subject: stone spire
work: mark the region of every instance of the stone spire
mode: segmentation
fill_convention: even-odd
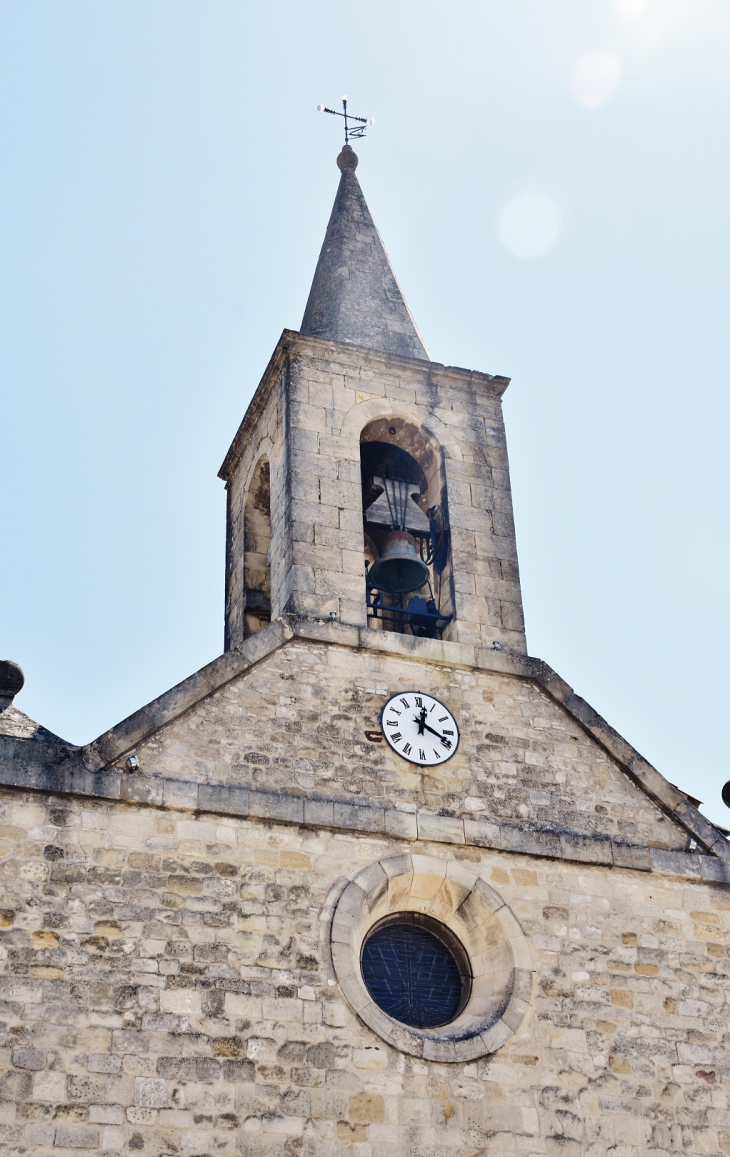
[[[359,160],[350,146],[346,145],[336,160],[342,174],[301,326],[302,333],[423,360],[429,360],[428,353],[397,281],[381,238],[374,224],[355,172]]]

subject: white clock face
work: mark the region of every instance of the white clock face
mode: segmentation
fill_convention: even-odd
[[[391,747],[397,754],[411,762],[423,766],[432,766],[440,764],[451,758],[457,749],[459,741],[458,727],[452,714],[440,701],[422,692],[406,691],[394,695],[386,703],[381,714],[381,725],[384,736]]]

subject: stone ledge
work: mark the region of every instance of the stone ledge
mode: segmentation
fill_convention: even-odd
[[[469,846],[515,854],[595,866],[672,875],[707,882],[730,884],[730,865],[712,855],[680,852],[620,843],[605,837],[592,837],[580,833],[506,824],[493,820],[442,816],[423,810],[410,812],[339,800],[260,791],[237,786],[204,784],[112,771],[92,773],[73,756],[58,766],[26,765],[0,759],[0,786],[98,800],[160,807],[165,809],[277,822],[308,827],[373,834],[415,842],[438,843],[453,847]]]

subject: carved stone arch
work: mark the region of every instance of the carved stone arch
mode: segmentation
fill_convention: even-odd
[[[274,446],[272,439],[267,436],[258,444],[255,451],[251,456],[245,479],[243,490],[244,496],[244,501],[249,491],[254,473],[262,457],[266,457],[270,464]]]
[[[244,638],[254,634],[271,620],[271,487],[270,458],[271,440],[266,437],[258,447],[247,477],[243,503],[244,593]]]
[[[342,436],[359,440],[362,431],[373,420],[380,418],[396,417],[427,431],[445,456],[460,461],[464,460],[459,442],[446,425],[435,415],[424,407],[379,397],[366,400],[351,407],[347,412],[341,426]]]

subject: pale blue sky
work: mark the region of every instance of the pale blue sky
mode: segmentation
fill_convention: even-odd
[[[228,0],[6,0],[0,9],[0,153],[3,169],[0,311],[1,455],[4,482],[1,651],[25,667],[27,682],[17,705],[72,742],[88,741],[221,651],[225,496],[216,472],[282,328],[298,328],[337,183],[338,124],[314,110],[348,92],[352,109],[377,120],[359,151],[361,183],[431,354],[440,361],[513,377],[505,404],[530,652],[545,659],[670,779],[705,799],[707,815],[730,822],[718,794],[730,771],[727,753],[728,543],[727,367],[729,228],[730,5],[724,0],[391,0],[260,4]]]

